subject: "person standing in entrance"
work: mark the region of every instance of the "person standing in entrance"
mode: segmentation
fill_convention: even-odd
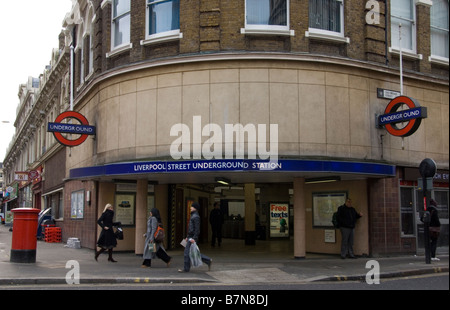
[[[107,250],[109,255],[108,257],[108,261],[113,262],[118,262],[112,258],[113,248],[117,246],[117,240],[114,231],[113,226],[119,226],[120,224],[119,222],[115,223],[113,222],[114,214],[113,206],[108,203],[105,207],[103,212],[101,216],[97,221],[98,225],[102,227],[102,230],[100,234],[99,238],[97,242],[97,246],[101,248],[100,250],[95,252],[95,260],[97,261],[99,255],[103,252]]]
[[[428,208],[430,213],[429,233],[430,243],[431,260],[434,261],[439,261],[440,259],[436,257],[437,242],[439,237],[440,231],[440,226],[441,226],[438,214],[437,206],[437,202],[433,199],[431,199],[430,202],[430,207]]]
[[[191,245],[196,242],[198,243],[198,239],[200,234],[200,217],[199,213],[200,207],[199,203],[195,202],[190,207],[191,213],[186,240],[186,246],[184,252],[184,269],[179,269],[178,272],[189,272],[191,265],[190,258],[189,254]],[[210,270],[212,262],[212,259],[202,254],[201,255],[202,262],[208,265],[208,270]]]
[[[337,213],[337,219],[341,233],[342,237],[341,252],[341,258],[345,259],[347,255],[351,258],[356,258],[353,251],[354,235],[354,230],[357,220],[364,215],[356,211],[352,206],[352,200],[349,198],[347,198],[345,204],[339,207]]]
[[[218,245],[220,248],[222,241],[222,232],[223,216],[222,212],[220,208],[219,202],[215,202],[214,205],[214,209],[211,211],[209,220],[211,225],[212,231],[212,235],[211,246],[213,247],[215,246],[216,238],[217,238]]]

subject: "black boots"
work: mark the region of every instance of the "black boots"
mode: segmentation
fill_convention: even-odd
[[[113,263],[117,262],[117,261],[113,259],[112,254],[113,250],[112,249],[108,249],[108,261],[113,262]],[[107,249],[101,248],[100,250],[95,252],[95,260],[98,261],[98,259],[99,255],[105,251]]]
[[[113,263],[118,262],[112,258],[112,254],[113,250],[112,249],[108,249],[108,255],[109,253],[108,261],[113,262]]]

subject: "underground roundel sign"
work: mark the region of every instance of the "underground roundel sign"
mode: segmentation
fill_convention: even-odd
[[[404,96],[399,96],[390,101],[384,112],[384,114],[378,117],[378,126],[380,127],[384,126],[385,128],[391,135],[399,137],[406,137],[411,135],[416,132],[420,125],[423,118],[427,118],[427,111],[426,107],[421,107],[419,103],[414,99]]]
[[[59,115],[56,119],[54,123],[48,123],[48,127],[47,131],[53,133],[57,141],[63,145],[71,147],[78,146],[85,142],[89,135],[96,135],[96,126],[90,126],[88,120],[81,114],[77,112],[72,111],[68,111]],[[78,124],[73,124],[69,122],[64,122],[62,121],[74,119],[80,123]],[[74,139],[71,139],[73,135]]]

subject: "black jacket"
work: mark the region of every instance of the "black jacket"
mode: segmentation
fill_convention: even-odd
[[[117,246],[117,240],[115,235],[114,232],[113,226],[117,226],[119,224],[113,222],[114,215],[114,211],[110,210],[106,210],[97,221],[98,225],[102,227],[102,231],[101,231],[97,244],[100,247],[108,249],[113,248]],[[110,228],[107,230],[103,229],[106,227]]]
[[[197,211],[195,211],[191,213],[190,221],[189,222],[187,238],[191,238],[195,240],[198,244],[198,240],[200,232],[200,217]]]
[[[361,216],[359,215],[353,207],[348,207],[344,204],[339,207],[337,213],[337,218],[339,225],[339,227],[350,228],[355,228],[356,222]]]
[[[438,212],[436,208],[434,206],[430,206],[428,209],[430,213],[430,221],[429,226],[432,227],[439,227],[441,226],[440,221],[438,216]]]

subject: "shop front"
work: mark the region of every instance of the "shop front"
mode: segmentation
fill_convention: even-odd
[[[257,242],[272,242],[283,241],[292,243],[294,250],[293,257],[304,258],[307,252],[338,254],[340,247],[340,233],[333,228],[331,221],[332,215],[348,196],[352,198],[358,211],[368,215],[368,178],[389,178],[395,175],[395,166],[366,162],[326,161],[314,160],[280,159],[275,163],[267,161],[253,160],[219,160],[156,161],[112,164],[100,166],[70,169],[70,180],[65,185],[74,188],[72,195],[82,194],[73,184],[83,185],[79,180],[95,179],[98,186],[98,198],[97,217],[101,214],[105,203],[114,203],[116,221],[121,221],[126,239],[119,244],[118,250],[134,251],[138,254],[142,253],[143,247],[142,234],[145,233],[147,217],[151,208],[156,207],[160,210],[164,225],[169,233],[167,241],[169,248],[176,248],[184,236],[189,218],[189,207],[195,200],[201,204],[202,232],[199,242],[208,243],[211,239],[211,231],[209,223],[209,215],[215,201],[219,203],[224,216],[223,238],[240,239],[249,247]],[[368,221],[367,217],[359,222],[357,229],[358,238],[355,243],[355,253],[359,255],[369,255]],[[79,201],[86,201],[82,196]]]
[[[417,254],[424,254],[424,224],[421,220],[422,207],[420,202],[421,196],[421,191],[418,180],[421,177],[418,168],[404,168],[404,177],[400,184],[401,228],[401,235],[403,239],[410,240],[411,247],[416,249]],[[433,179],[433,187],[431,191],[431,196],[437,203],[437,209],[439,218],[441,225],[437,248],[438,253],[448,253],[449,249],[449,170],[438,170]]]

